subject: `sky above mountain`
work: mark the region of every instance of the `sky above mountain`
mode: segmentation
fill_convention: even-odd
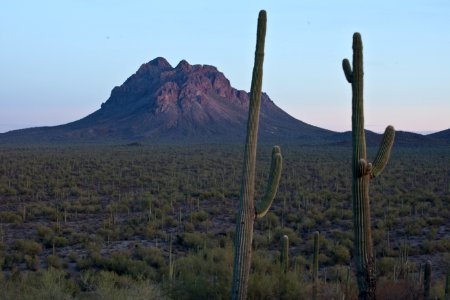
[[[263,89],[277,105],[298,119],[314,125],[337,131],[349,130],[351,123],[351,89],[344,77],[341,66],[342,59],[352,57],[352,34],[356,31],[361,32],[364,44],[366,128],[380,132],[390,123],[398,129],[419,132],[443,130],[450,127],[450,54],[450,17],[450,2],[446,1],[335,1],[138,1],[99,0],[37,1],[19,1],[3,1],[0,5],[0,43],[2,47],[0,59],[0,132],[25,127],[61,124],[81,118],[97,109],[109,96],[112,88],[121,84],[142,64],[162,55],[174,66],[183,58],[194,64],[210,64],[219,68],[237,89],[249,90],[254,51],[257,15],[260,9],[267,9],[268,25]]]

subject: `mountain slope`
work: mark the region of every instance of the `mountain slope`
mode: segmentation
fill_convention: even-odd
[[[427,135],[429,137],[435,140],[437,140],[448,145],[450,145],[450,128],[448,129],[431,134]]]
[[[443,146],[449,143],[450,139],[446,139],[439,140],[430,135],[423,135],[415,133],[402,131],[396,131],[395,136],[394,147],[399,146],[416,147],[439,146]],[[327,138],[328,143],[332,145],[346,145],[351,146],[352,140],[352,131],[345,131],[347,132],[337,133]],[[372,146],[377,147],[381,142],[382,134],[378,134],[373,132],[366,129],[366,145],[372,147]]]

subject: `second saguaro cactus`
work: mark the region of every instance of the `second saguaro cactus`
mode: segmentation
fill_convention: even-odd
[[[376,280],[371,231],[370,205],[369,196],[369,181],[380,174],[383,170],[388,161],[394,140],[395,132],[393,126],[388,126],[384,133],[380,147],[373,163],[368,163],[366,155],[366,147],[364,125],[363,94],[363,50],[361,36],[358,32],[353,35],[353,68],[347,59],[343,59],[343,69],[347,80],[352,86],[352,145],[353,149],[352,162],[352,192],[355,258],[359,291],[359,299],[375,299]]]
[[[272,159],[268,184],[265,194],[261,200],[255,204],[254,202],[255,186],[255,173],[257,141],[261,100],[263,68],[265,35],[266,31],[266,13],[263,9],[259,14],[257,33],[257,39],[255,55],[255,60],[252,77],[249,106],[249,112],[247,126],[247,134],[244,155],[243,173],[240,194],[240,200],[236,224],[235,241],[235,247],[233,271],[232,292],[232,299],[246,299],[247,295],[247,288],[251,262],[252,251],[253,229],[255,219],[263,217],[268,211],[277,192],[281,174],[282,157],[279,146],[274,146],[272,152]]]

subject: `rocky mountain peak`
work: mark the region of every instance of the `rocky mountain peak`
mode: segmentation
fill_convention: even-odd
[[[190,65],[185,59],[181,60],[175,68],[177,71],[181,71],[188,72],[192,71],[192,65]]]
[[[146,63],[142,64],[135,74],[136,76],[141,77],[153,77],[162,72],[168,70],[172,69],[172,67],[168,61],[164,58],[162,57],[158,57]],[[133,78],[133,76],[132,75],[129,79]]]
[[[144,64],[121,85],[112,89],[110,96],[101,108],[84,118],[74,122],[51,129],[52,135],[51,139],[93,140],[97,139],[108,140],[132,140],[155,141],[163,140],[186,141],[190,140],[203,141],[243,141],[248,113],[249,96],[247,92],[233,88],[226,76],[214,66],[198,64],[191,65],[185,60],[181,60],[174,68],[164,57],[158,57]],[[263,93],[260,118],[260,135],[266,138],[275,140],[328,133],[327,131],[306,124],[293,118],[276,106],[267,95]]]
[[[172,67],[168,61],[164,58],[162,57],[158,57],[154,59],[147,63],[147,65],[163,68],[172,68]]]

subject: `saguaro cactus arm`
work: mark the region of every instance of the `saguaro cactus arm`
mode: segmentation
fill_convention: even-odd
[[[282,162],[282,158],[281,151],[279,146],[274,146],[272,152],[272,158],[268,183],[264,197],[257,202],[255,206],[255,212],[256,218],[260,218],[264,217],[270,208],[274,199],[278,189],[281,176]]]
[[[342,64],[343,66],[343,70],[346,78],[349,83],[352,83],[353,81],[353,74],[350,63],[348,59],[344,59]]]
[[[372,169],[372,164],[367,162],[367,160],[361,158],[358,162],[358,174],[357,172],[358,177],[362,177],[366,175],[371,173]]]
[[[389,159],[391,150],[394,142],[395,135],[395,131],[392,126],[388,126],[385,131],[377,154],[373,163],[373,167],[371,171],[371,179],[381,174]]]

